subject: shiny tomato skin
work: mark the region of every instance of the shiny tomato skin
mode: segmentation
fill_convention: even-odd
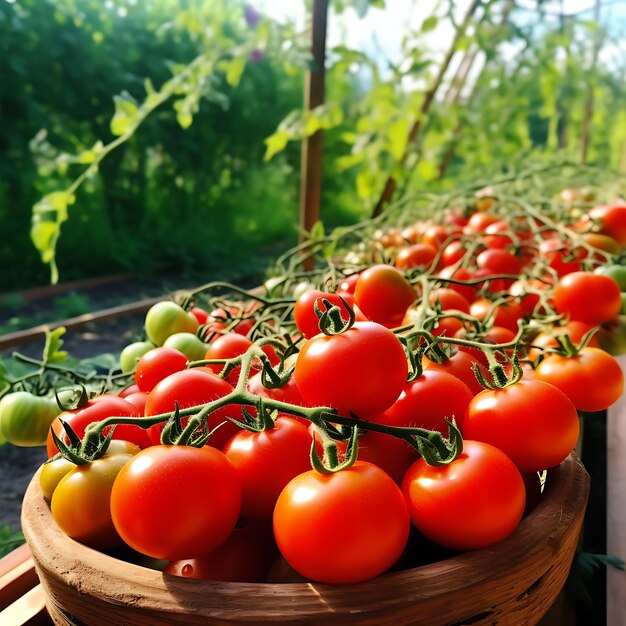
[[[52,423],[51,428],[60,439],[65,434],[59,420],[67,422],[81,439],[84,435],[85,430],[89,424],[103,420],[109,417],[139,417],[140,413],[135,405],[118,396],[106,395],[93,397],[82,409],[62,412]],[[115,427],[113,439],[125,440],[144,448],[150,446],[151,442],[146,431],[138,426],[130,424],[120,424]],[[47,446],[48,459],[58,453],[58,449],[52,438],[51,432],[48,433]],[[103,433],[108,434],[109,429],[105,429]]]
[[[465,438],[490,443],[506,453],[522,472],[541,471],[558,465],[572,450],[576,444],[579,432],[579,421],[575,407],[566,395],[554,386],[539,380],[523,380],[503,389],[485,390],[474,397],[468,406],[463,422],[463,434]]]
[[[145,415],[150,416],[162,414],[174,411],[177,402],[179,409],[184,409],[202,405],[222,397],[232,392],[233,388],[230,384],[212,373],[205,371],[198,371],[194,368],[175,373],[162,380],[150,393],[146,402]],[[209,431],[219,426],[210,439],[208,445],[221,449],[230,438],[239,431],[238,427],[227,418],[231,417],[238,419],[242,419],[241,408],[237,405],[228,405],[212,412],[208,420]],[[153,444],[159,444],[165,422],[153,426],[148,429],[148,436]],[[182,424],[186,424],[186,419],[182,419]]]
[[[542,332],[533,339],[531,343],[532,347],[528,350],[528,358],[534,361],[537,360],[543,349],[554,347],[558,347],[558,342],[555,336],[561,334],[568,335],[574,344],[578,345],[586,333],[593,328],[593,325],[573,320],[568,322],[564,326],[555,327],[549,332]],[[590,347],[599,347],[599,343],[596,335],[593,335],[587,345]]]
[[[495,305],[490,301],[484,298],[476,299],[471,305],[470,310],[471,315],[481,321],[485,320],[489,314],[493,321],[493,325],[503,327],[514,333],[518,332],[518,320],[523,317],[523,312],[521,307],[518,302],[513,301],[505,302]]]
[[[274,533],[279,550],[287,562],[302,576],[318,582],[338,584],[350,584],[370,579],[382,573],[392,566],[400,556],[407,542],[410,524],[406,504],[398,486],[387,474],[375,465],[358,461],[353,466],[332,474],[321,474],[312,470],[295,477],[284,489],[278,499],[273,517]],[[332,550],[330,555],[320,547],[325,545],[332,536]]]
[[[262,372],[257,372],[248,379],[247,387],[250,392],[261,397],[275,400],[304,407],[307,406],[299,391],[295,381],[295,377],[292,375],[286,384],[281,387],[270,389],[265,388],[262,383]],[[279,415],[287,416],[300,422],[308,427],[311,422],[305,418],[303,418],[287,413],[283,413],[279,412]],[[256,416],[256,411],[254,407],[248,407],[248,411]]]
[[[254,343],[245,336],[235,332],[228,332],[214,339],[209,345],[204,356],[206,360],[230,359],[245,354]],[[224,379],[232,385],[236,385],[242,367],[235,367]],[[209,364],[206,366],[218,376],[223,369],[224,364]]]
[[[547,260],[550,267],[555,270],[560,277],[564,276],[571,273],[580,271],[581,267],[581,261],[585,255],[585,251],[581,248],[577,249],[573,252],[565,247],[562,241],[558,238],[550,238],[541,242],[539,246],[539,253]]]
[[[606,409],[619,399],[624,389],[624,377],[619,363],[610,355],[600,348],[585,347],[576,356],[568,357],[556,354],[548,355],[537,367],[534,374],[535,378],[554,385],[567,395],[578,411],[600,411]]]
[[[232,532],[239,517],[241,502],[241,480],[237,471],[223,453],[209,446],[200,448],[156,445],[137,454],[122,468],[115,481],[111,494],[111,514],[115,528],[127,545],[141,553],[156,559],[174,560],[191,558],[212,551],[224,542]]]
[[[439,273],[440,277],[454,280],[462,283],[473,280],[472,274],[465,268],[461,268],[455,269],[454,266],[446,266]],[[476,299],[477,285],[469,284],[443,283],[449,288],[463,295],[468,302],[472,303]]]
[[[425,535],[438,544],[453,550],[472,550],[486,548],[504,539],[514,531],[522,517],[525,503],[525,487],[520,473],[513,462],[500,450],[487,444],[465,439],[462,454],[448,465],[440,467],[429,466],[423,459],[419,459],[409,469],[403,481],[402,488],[413,524]]]
[[[501,248],[489,248],[482,252],[477,256],[476,261],[478,268],[488,270],[494,274],[519,274],[523,266],[523,262],[520,258]]]
[[[446,267],[455,264],[463,258],[467,251],[463,243],[459,240],[455,240],[446,245],[442,252],[441,259],[442,264]]]
[[[432,263],[437,255],[437,249],[429,244],[421,243],[418,243],[402,248],[398,252],[395,262],[396,267],[402,270],[412,269],[418,267],[429,267]]]
[[[448,288],[439,288],[431,291],[429,299],[431,306],[438,302],[443,310],[449,310],[451,309],[464,312],[465,313],[469,313],[470,309],[470,304],[465,297],[455,290]]]
[[[372,266],[361,272],[356,284],[354,299],[355,303],[367,318],[390,328],[399,327],[407,309],[417,298],[417,292],[406,279],[401,271],[392,266],[381,264]]]
[[[619,245],[623,247],[626,246],[626,205],[622,204],[603,206],[594,207],[589,213],[591,218],[600,224],[600,232],[611,237],[616,240]]]
[[[273,428],[260,432],[241,430],[223,447],[223,452],[240,474],[242,485],[241,515],[246,518],[257,519],[271,519],[276,501],[282,490],[291,479],[311,468],[310,453],[312,438],[306,426],[288,417],[278,417]]]
[[[563,277],[555,287],[553,298],[555,309],[571,319],[594,325],[598,325],[611,320],[618,316],[622,306],[621,293],[618,285],[615,280],[607,276],[586,272],[575,272]]]
[[[459,349],[455,351],[445,363],[437,363],[425,357],[422,360],[422,365],[424,369],[443,371],[454,376],[467,385],[473,395],[479,393],[484,389],[476,377],[473,370],[473,365],[479,363],[478,359],[469,353]]]
[[[51,501],[51,513],[60,528],[70,537],[90,547],[98,549],[106,549],[120,546],[123,542],[116,530],[112,521],[109,503],[114,482],[122,469],[134,456],[127,454],[108,455],[85,465],[77,466],[64,476],[53,490]]]
[[[162,380],[171,374],[185,369],[188,361],[188,357],[178,350],[170,347],[159,347],[151,350],[145,354],[138,360],[135,371],[135,381],[140,391],[149,392]]]
[[[401,343],[393,333],[382,325],[371,322],[356,322],[353,327],[343,333],[333,336],[319,335],[305,342],[297,358],[294,375],[297,386],[305,402],[312,406],[331,406],[346,416],[351,412],[362,418],[380,413],[393,404],[404,386],[408,372],[407,359]]]
[[[298,328],[306,338],[310,338],[320,333],[319,320],[315,311],[315,303],[318,302],[318,308],[322,311],[328,310],[320,298],[328,300],[331,304],[340,308],[341,312],[341,316],[345,321],[349,321],[349,315],[340,299],[340,295],[345,299],[349,306],[352,306],[354,298],[350,295],[344,294],[333,294],[315,289],[311,289],[306,291],[298,297],[294,306],[294,320]]]

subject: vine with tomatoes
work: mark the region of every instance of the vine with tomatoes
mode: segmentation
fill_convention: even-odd
[[[512,534],[540,497],[545,471],[560,464],[576,447],[583,413],[605,410],[621,396],[625,380],[613,353],[624,320],[626,202],[615,198],[596,199],[571,188],[551,197],[519,197],[518,181],[399,203],[379,218],[327,235],[319,227],[304,244],[278,258],[274,275],[254,291],[218,281],[201,286],[178,301],[163,300],[145,315],[145,339],[126,346],[116,367],[102,373],[60,366],[59,335],[50,338],[42,361],[29,360],[30,372],[6,381],[0,407],[0,433],[14,445],[47,445],[49,459],[38,478],[55,521],[69,537],[106,552],[127,545],[143,557],[141,562],[178,576],[248,582],[303,580],[344,584],[371,579],[393,568],[413,567],[425,556],[424,544],[434,546],[436,556],[488,547]],[[314,271],[301,271],[302,261],[311,255],[317,259]]]

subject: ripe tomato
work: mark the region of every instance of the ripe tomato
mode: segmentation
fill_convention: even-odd
[[[283,557],[302,576],[318,582],[343,584],[360,582],[377,576],[393,565],[400,556],[407,542],[409,530],[409,520],[406,503],[398,486],[384,471],[372,464],[357,461],[352,467],[330,474],[321,474],[314,470],[301,474],[290,481],[278,498],[273,519],[276,542]],[[319,547],[324,545],[332,535],[332,557]]]
[[[523,260],[519,257],[503,249],[497,248],[489,248],[482,252],[477,256],[476,261],[478,268],[488,270],[493,274],[513,274],[517,275],[521,272],[523,265]]]
[[[195,306],[190,309],[190,313],[195,317],[200,325],[206,324],[208,321],[209,313],[205,309]]]
[[[501,249],[508,248],[513,242],[510,236],[511,228],[506,221],[498,221],[490,224],[484,229],[485,236],[483,238],[485,245],[489,248],[496,248]]]
[[[401,343],[391,331],[373,322],[357,322],[348,330],[336,336],[319,335],[305,342],[297,358],[294,375],[298,389],[306,403],[312,406],[331,406],[346,416],[351,412],[363,418],[380,413],[393,404],[404,386],[408,372],[407,359]]]
[[[262,372],[258,372],[249,378],[247,386],[248,390],[255,395],[283,402],[300,406],[307,406],[300,393],[296,384],[293,374],[286,384],[281,387],[270,389],[265,388],[262,383]],[[308,427],[310,422],[304,418],[297,417],[287,413],[282,414],[278,415],[284,415],[301,422]],[[254,406],[247,409],[253,414],[255,414]]]
[[[70,471],[61,479],[52,493],[51,506],[51,513],[59,527],[70,537],[88,546],[99,549],[106,549],[118,546],[123,543],[114,526],[109,505],[114,481],[123,467],[134,457],[129,454],[114,454],[105,456],[88,464],[77,466]]]
[[[349,316],[340,299],[339,295],[321,291],[316,289],[311,289],[306,291],[299,297],[298,297],[294,306],[294,320],[298,328],[306,338],[310,338],[320,333],[319,320],[315,311],[315,303],[319,298],[323,298],[329,301],[333,305],[338,306],[341,310],[342,319],[348,322]],[[348,305],[352,306],[354,298],[350,295],[346,294],[341,296],[347,301]],[[321,300],[317,303],[321,311],[328,310]]]
[[[237,471],[223,453],[209,446],[200,448],[156,445],[141,452],[130,459],[117,476],[110,496],[110,511],[117,532],[132,549],[154,558],[171,560],[186,559],[210,552],[223,543],[232,532],[239,516],[241,501],[241,481]]]
[[[572,252],[566,248],[560,238],[551,238],[545,240],[540,243],[539,248],[540,255],[544,257],[548,262],[549,266],[553,268],[557,273],[561,277],[571,273],[580,271],[581,265],[581,260],[585,257],[585,252],[583,248],[578,248]]]
[[[100,421],[110,417],[139,417],[139,412],[137,407],[119,396],[105,395],[93,397],[83,408],[62,413],[52,422],[51,429],[59,438],[68,440],[61,425],[60,420],[67,422],[80,438],[84,437],[85,430],[91,423]],[[143,448],[150,446],[151,442],[145,430],[136,425],[128,424],[120,424],[115,426],[113,440],[123,440],[131,442]],[[49,431],[47,441],[47,451],[49,459],[58,453],[58,449]],[[103,431],[105,435],[109,432],[108,427]]]
[[[492,302],[484,298],[480,298],[472,303],[470,309],[470,314],[480,321],[485,320],[490,313],[493,321],[493,325],[505,328],[516,334],[518,330],[518,320],[524,315],[520,305],[514,301],[499,304],[494,306]]]
[[[518,300],[523,312],[524,316],[529,316],[533,314],[536,307],[540,300],[539,294],[533,292],[545,290],[549,286],[545,283],[537,279],[530,279],[523,281],[515,281],[509,288],[509,294],[513,296]]]
[[[484,389],[480,384],[473,371],[473,364],[480,362],[470,353],[460,349],[455,351],[445,363],[437,363],[425,357],[422,360],[422,365],[425,370],[436,370],[445,372],[454,376],[467,385],[474,396]]]
[[[535,378],[550,383],[565,393],[579,411],[598,411],[606,409],[619,399],[624,387],[624,378],[619,363],[610,355],[599,348],[585,347],[575,357],[567,357],[556,354],[548,355],[535,369]]]
[[[427,228],[422,235],[421,243],[428,245],[438,250],[449,237],[452,233],[452,230],[445,226],[439,225],[432,225]]]
[[[358,273],[354,273],[342,279],[339,284],[337,291],[337,295],[341,295],[345,298],[346,294],[353,296],[356,285],[359,275]]]
[[[454,550],[472,550],[488,547],[504,539],[513,532],[521,520],[525,503],[525,487],[520,473],[513,462],[501,451],[491,445],[466,439],[463,443],[463,450],[459,457],[447,465],[440,467],[429,466],[422,458],[415,462],[408,471],[403,481],[402,490],[408,505],[411,520],[418,530],[438,544]]]
[[[276,420],[273,428],[260,432],[241,430],[224,446],[223,452],[240,474],[242,485],[241,515],[246,518],[261,519],[271,519],[276,501],[280,493],[287,483],[298,474],[308,471],[311,467],[310,454],[312,438],[306,426],[288,417],[280,417]]]
[[[622,306],[621,293],[618,284],[611,277],[587,272],[574,272],[562,278],[555,288],[553,297],[555,309],[573,320],[581,321],[593,325],[598,325],[611,320],[619,314]]]
[[[470,304],[465,297],[455,290],[448,288],[440,288],[431,291],[429,300],[431,305],[435,305],[436,301],[440,303],[442,310],[454,310],[461,311],[468,314],[470,310]]]
[[[191,559],[172,561],[163,569],[164,573],[188,578],[235,582],[262,583],[266,581],[267,573],[275,558],[278,551],[275,544],[271,523],[254,520],[245,520],[244,525],[236,527],[226,541],[210,553],[201,555]]]
[[[178,350],[171,347],[160,347],[149,351],[138,360],[135,371],[135,381],[140,391],[149,392],[162,380],[171,374],[185,369],[188,361],[187,356]]]
[[[445,279],[451,279],[462,283],[473,279],[472,274],[465,268],[461,268],[455,269],[454,266],[446,266],[439,272],[439,276]],[[446,283],[448,287],[464,296],[467,301],[471,303],[475,300],[477,288],[475,285],[450,283]]]
[[[454,264],[461,260],[465,256],[466,250],[463,242],[456,240],[450,242],[443,251],[441,257],[441,261],[444,266],[449,266]]]
[[[471,234],[485,231],[489,225],[499,222],[500,218],[494,215],[480,211],[473,214],[469,219],[467,224],[464,228],[464,232]]]
[[[245,354],[253,344],[251,340],[241,334],[233,332],[230,332],[218,337],[210,343],[205,353],[204,358],[208,360],[221,359],[230,359]],[[236,367],[226,376],[225,380],[234,386],[236,384],[242,367]],[[209,364],[207,367],[213,371],[216,375],[222,371],[224,366],[221,364]]]
[[[173,411],[177,403],[180,410],[202,405],[222,397],[232,392],[233,388],[230,384],[208,371],[198,371],[191,369],[175,373],[162,380],[150,393],[147,400],[145,411],[146,416],[158,415]],[[229,405],[216,410],[209,416],[208,423],[209,430],[219,427],[211,437],[208,445],[221,449],[228,440],[239,431],[238,427],[227,418],[232,417],[238,420],[242,418],[240,405]],[[153,444],[159,444],[161,436],[165,423],[161,423],[148,428],[148,436]],[[182,423],[186,424],[187,420],[183,418]]]
[[[438,430],[447,436],[448,428],[444,418],[455,419],[460,424],[473,395],[467,385],[453,375],[446,372],[434,369],[425,369],[420,377],[406,385],[396,402],[383,413],[371,420],[375,422],[404,427],[420,427],[432,430]]]
[[[621,204],[615,205],[593,207],[589,214],[592,219],[600,224],[600,232],[615,239],[620,246],[626,246],[626,205]]]
[[[148,393],[139,391],[138,392],[129,394],[124,397],[126,401],[134,405],[137,409],[139,415],[144,415],[146,402],[147,402]]]
[[[186,332],[195,333],[199,326],[198,321],[194,315],[185,311],[182,307],[171,301],[161,301],[152,306],[146,314],[145,325],[146,333],[150,341],[157,346],[161,346],[169,336],[179,332]]]
[[[523,380],[503,389],[485,390],[474,397],[468,407],[462,423],[464,437],[494,445],[508,455],[522,472],[541,471],[558,465],[574,449],[579,433],[579,421],[575,407],[566,395],[554,386],[539,380]]]
[[[528,352],[528,358],[533,361],[537,360],[543,349],[553,347],[558,347],[559,344],[554,335],[567,334],[575,345],[579,345],[583,337],[593,326],[593,325],[573,320],[562,326],[554,327],[551,332],[543,332],[538,334],[531,342],[531,347]],[[594,334],[587,345],[590,347],[599,347],[598,340]]]
[[[397,254],[395,263],[396,267],[402,270],[406,270],[418,267],[429,267],[432,263],[437,255],[437,249],[429,244],[423,243],[417,243],[400,249]]]
[[[5,440],[14,445],[28,447],[44,445],[47,439],[49,430],[52,423],[61,411],[54,399],[40,397],[25,391],[15,391],[7,394],[0,399],[0,433]]]
[[[400,325],[408,307],[417,299],[417,292],[406,279],[400,270],[394,267],[380,264],[369,267],[360,274],[355,287],[355,303],[367,318],[390,328],[396,327]]]

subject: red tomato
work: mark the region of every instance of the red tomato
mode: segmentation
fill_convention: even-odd
[[[346,277],[340,281],[337,291],[337,295],[342,295],[345,299],[345,294],[354,295],[354,292],[359,275],[357,272]]]
[[[494,306],[492,302],[484,298],[475,301],[471,304],[470,311],[471,315],[480,321],[485,320],[490,314],[494,326],[498,326],[506,328],[516,334],[518,329],[518,321],[522,316],[523,312],[520,305],[514,301],[504,303]]]
[[[231,332],[220,336],[210,343],[204,358],[207,360],[230,359],[245,354],[253,344],[251,340],[240,334],[235,332]],[[237,382],[241,367],[236,367],[226,376],[225,380],[234,386]],[[223,370],[223,364],[209,364],[207,367],[217,375]]]
[[[422,236],[421,243],[428,245],[438,250],[442,245],[450,236],[452,233],[448,227],[440,225],[432,225],[425,230]]]
[[[464,312],[465,313],[469,313],[470,309],[470,304],[465,297],[460,294],[459,292],[449,288],[441,288],[433,290],[430,294],[430,304],[434,306],[436,302],[440,303],[442,310],[449,310],[451,309]]]
[[[139,415],[144,415],[148,394],[145,392],[138,391],[138,392],[126,395],[124,399],[128,402],[134,405],[137,409]]]
[[[574,272],[562,278],[557,285],[553,295],[554,305],[557,312],[567,315],[570,319],[584,322],[593,325],[598,325],[611,320],[618,315],[622,307],[621,293],[617,282],[608,276],[596,274],[589,272]]]
[[[176,560],[190,558],[212,551],[224,542],[232,532],[239,517],[241,501],[241,481],[237,471],[223,453],[209,446],[201,448],[155,445],[134,456],[122,469],[115,480],[111,494],[111,515],[117,532],[130,547],[143,554],[158,559]]]
[[[579,421],[575,407],[566,395],[554,386],[539,380],[523,380],[503,389],[485,390],[474,397],[468,407],[462,424],[464,438],[487,442],[497,447],[508,455],[522,472],[540,471],[558,465],[574,449],[579,433]]]
[[[547,289],[548,285],[542,281],[535,279],[531,279],[524,281],[515,281],[509,288],[509,293],[517,299],[525,316],[529,316],[533,314],[540,298],[535,292]]]
[[[351,412],[363,418],[380,413],[393,404],[404,386],[408,372],[407,359],[401,343],[391,331],[373,322],[356,322],[353,327],[343,333],[333,336],[319,335],[305,342],[297,358],[295,369],[295,381],[304,400],[311,406],[331,406],[346,416]]]
[[[306,426],[288,417],[279,417],[272,428],[261,432],[239,431],[224,447],[223,452],[239,472],[242,483],[242,492],[241,515],[246,518],[261,519],[271,519],[276,501],[281,491],[291,479],[311,468],[310,453],[312,438]]]
[[[429,244],[423,243],[417,243],[410,246],[400,249],[397,254],[395,263],[396,267],[402,270],[406,270],[418,267],[429,267],[432,263],[437,255],[437,249]]]
[[[464,229],[464,232],[471,234],[484,231],[490,225],[500,221],[500,218],[494,215],[484,212],[477,212],[472,215]]]
[[[454,417],[459,425],[473,396],[467,385],[453,375],[446,372],[434,369],[425,369],[420,377],[406,385],[396,402],[384,412],[371,421],[402,427],[420,427],[432,430],[438,430],[447,436],[448,430],[444,418],[452,419]]]
[[[404,276],[397,268],[383,264],[372,266],[361,272],[357,281],[355,291],[355,303],[367,318],[391,328],[400,326],[407,309],[417,298],[417,293]]]
[[[615,204],[617,205],[601,206],[595,207],[590,212],[590,217],[600,224],[600,232],[611,237],[617,241],[620,246],[626,246],[626,204]]]
[[[234,389],[231,385],[214,374],[191,369],[175,373],[162,380],[150,393],[146,404],[145,415],[149,416],[162,414],[174,411],[177,402],[179,409],[184,409],[202,405],[231,393]],[[221,449],[227,441],[239,431],[238,427],[227,418],[242,419],[241,409],[239,405],[229,405],[216,410],[209,416],[208,423],[209,430],[219,427],[210,438],[209,445]],[[159,444],[161,436],[165,423],[160,423],[149,428],[148,433],[151,441],[155,444]],[[186,424],[187,419],[183,419],[181,423]]]
[[[585,255],[584,249],[580,248],[576,249],[573,254],[559,238],[550,238],[541,242],[539,246],[539,252],[548,262],[549,266],[553,268],[559,276],[564,276],[570,273],[579,271],[581,267],[581,260]],[[572,255],[573,259],[569,259]]]
[[[88,425],[105,419],[109,417],[139,417],[139,412],[137,407],[119,396],[105,395],[93,397],[84,407],[76,410],[63,412],[54,419],[47,440],[47,451],[49,459],[58,453],[58,449],[52,438],[51,432],[54,431],[57,436],[66,442],[69,442],[59,421],[62,420],[70,425],[77,435],[82,438]],[[143,448],[150,446],[151,442],[145,430],[136,425],[128,424],[120,424],[115,427],[113,439],[117,439],[129,441]],[[111,430],[107,428],[103,431],[105,435]]]
[[[344,584],[360,582],[375,577],[390,568],[400,556],[407,542],[410,524],[405,501],[399,488],[387,474],[375,465],[358,461],[352,467],[330,474],[322,474],[312,470],[298,476],[287,485],[278,498],[273,519],[276,542],[283,557],[302,576],[319,582]],[[332,536],[331,558],[326,550],[319,549],[329,541]]]
[[[593,326],[592,325],[573,320],[562,326],[554,327],[551,332],[544,332],[540,333],[532,340],[531,345],[532,346],[528,352],[528,358],[535,362],[545,348],[558,347],[559,344],[554,335],[564,334],[569,336],[573,343],[579,345],[583,337]],[[599,347],[598,338],[594,335],[587,345],[590,347]]]
[[[206,324],[208,321],[209,313],[201,307],[195,306],[190,309],[190,313],[197,319],[200,325]]]
[[[476,261],[478,268],[488,270],[494,274],[512,274],[519,275],[523,266],[523,262],[521,258],[512,254],[506,250],[498,248],[490,248],[478,254]]]
[[[490,248],[497,248],[501,249],[506,248],[513,243],[513,241],[510,236],[511,228],[506,221],[499,221],[489,224],[484,230],[485,235],[483,238],[484,243]]]
[[[140,391],[149,392],[162,380],[171,374],[185,369],[188,361],[187,357],[176,349],[168,347],[159,347],[151,350],[142,356],[138,361],[135,372],[135,380]]]
[[[441,257],[442,264],[445,266],[450,266],[460,261],[464,257],[467,251],[462,241],[456,240],[450,242],[443,251]]]
[[[472,280],[473,278],[472,274],[465,268],[461,268],[455,269],[452,265],[444,268],[439,272],[439,276],[445,279],[451,279],[461,283]],[[456,291],[465,297],[468,302],[473,302],[476,296],[477,287],[473,285],[451,283],[446,283],[449,288]]]
[[[445,363],[437,363],[425,357],[423,358],[422,363],[423,368],[427,370],[436,370],[445,372],[454,376],[467,385],[474,396],[484,389],[480,384],[473,371],[473,364],[479,363],[478,359],[471,354],[460,349],[455,351]]]
[[[323,298],[329,301],[333,305],[338,306],[341,310],[341,316],[345,321],[349,321],[349,315],[341,301],[339,295],[329,293],[313,289],[304,292],[296,301],[294,308],[294,320],[298,328],[306,338],[310,338],[320,333],[319,320],[315,311],[315,304],[319,298]],[[350,307],[353,305],[353,296],[342,295]],[[321,311],[328,310],[320,299],[318,305]]]
[[[563,391],[573,403],[578,411],[603,411],[617,401],[623,392],[624,384],[624,378],[619,363],[609,354],[599,348],[585,347],[575,357],[567,357],[556,354],[548,355],[537,367],[534,374],[535,378],[551,384]]]
[[[119,393],[119,397],[124,398],[129,395],[135,393],[140,392],[139,388],[136,384],[132,384],[127,387],[123,389]]]
[[[451,317],[442,317],[438,319],[437,324],[432,330],[431,333],[435,336],[440,336],[453,337],[458,332],[464,328],[463,322],[458,318],[450,316]],[[450,309],[446,312],[451,315],[455,313],[454,309]],[[462,313],[460,310],[458,313]]]
[[[270,523],[259,521],[245,520],[245,525],[236,527],[226,541],[213,551],[195,558],[173,561],[166,566],[163,573],[189,578],[214,580],[228,582],[238,582],[261,583],[265,582],[267,574],[278,552],[274,541],[272,528]]]
[[[513,462],[503,452],[492,446],[476,441],[464,440],[462,454],[448,465],[438,467],[430,466],[422,458],[415,462],[408,471],[403,481],[402,488],[413,524],[426,536],[440,545],[455,550],[473,550],[488,547],[504,539],[513,532],[521,520],[525,503],[525,487],[520,473]]]
[[[296,384],[293,374],[287,383],[281,387],[270,389],[265,388],[262,383],[262,372],[258,372],[249,378],[247,388],[252,394],[303,407],[307,406],[300,393]],[[297,417],[287,413],[279,413],[279,415],[284,415],[303,423],[308,427],[310,422],[304,418]],[[255,407],[248,407],[248,411],[255,415]]]

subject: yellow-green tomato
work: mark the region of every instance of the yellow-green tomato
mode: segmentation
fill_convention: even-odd
[[[55,490],[61,480],[71,471],[77,466],[63,457],[44,464],[40,476],[40,484],[45,500],[50,501]]]
[[[129,441],[118,439],[112,439],[109,444],[105,456],[110,456],[120,454],[125,454],[133,456],[141,451],[141,447]]]
[[[37,396],[25,391],[19,391],[5,395],[0,401],[0,433],[8,442],[18,446],[28,447],[45,445],[50,425],[57,415],[61,412],[55,400]]]
[[[183,332],[195,333],[199,325],[198,321],[193,314],[189,313],[172,301],[161,301],[152,306],[147,313],[145,321],[145,329],[149,340],[158,346],[162,346],[166,339],[173,334]]]
[[[193,333],[181,332],[183,333],[176,333],[167,338],[164,343],[164,347],[168,347],[173,348],[184,354],[190,361],[194,361],[203,359],[207,350],[208,346]]]
[[[122,541],[114,527],[110,510],[110,501],[113,484],[120,470],[133,457],[129,454],[114,454],[105,456],[88,464],[77,466],[61,479],[53,493],[51,503],[52,516],[61,529],[70,537],[90,547],[98,549],[107,549],[122,545]]]
[[[138,361],[144,354],[156,347],[155,345],[147,341],[138,341],[130,344],[123,349],[120,355],[120,365],[122,373],[126,373],[134,371]]]

